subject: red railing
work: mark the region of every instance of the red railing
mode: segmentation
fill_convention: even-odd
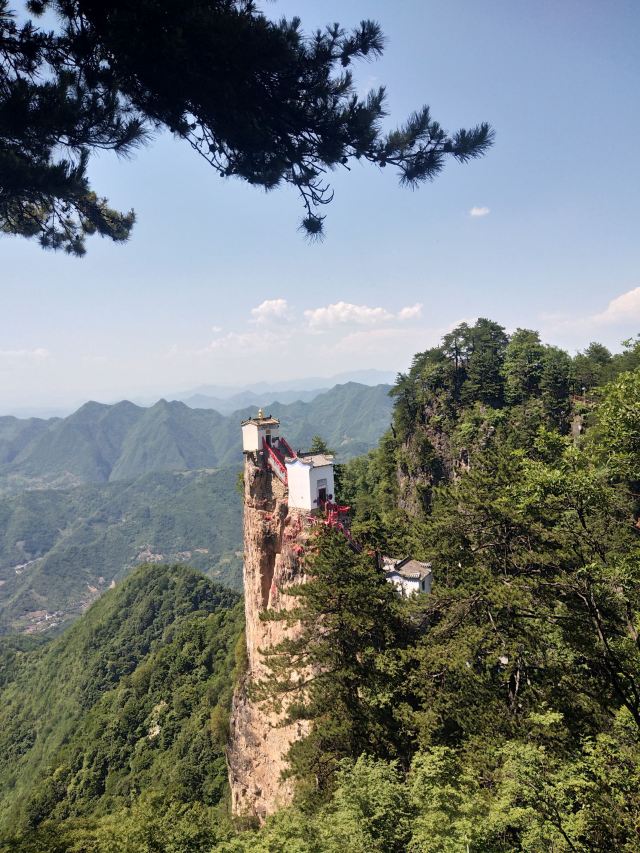
[[[283,483],[287,484],[287,473],[285,464],[280,454],[268,443],[266,439],[263,439],[263,449],[266,455],[266,460],[276,475],[281,479]]]
[[[321,508],[324,512],[324,516],[309,516],[309,520],[316,524],[323,524],[337,530],[343,534],[354,551],[360,553],[362,550],[362,545],[355,541],[348,526],[342,518],[349,513],[351,507],[339,505],[331,501],[326,501],[321,504]]]
[[[297,454],[293,450],[285,438],[280,436],[277,440],[278,440],[278,445],[283,447],[285,451],[287,456],[291,458],[297,458]]]

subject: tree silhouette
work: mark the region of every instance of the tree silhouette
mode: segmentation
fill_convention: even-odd
[[[268,190],[285,183],[296,187],[305,209],[301,227],[310,238],[322,236],[324,216],[321,209],[333,199],[327,173],[354,160],[366,160],[380,167],[396,166],[402,184],[413,186],[435,178],[449,156],[460,162],[482,155],[492,143],[492,131],[487,123],[449,134],[431,117],[428,106],[415,111],[397,131],[382,133],[386,91],[382,87],[359,97],[349,67],[354,60],[378,57],[385,42],[378,24],[366,20],[349,32],[335,24],[305,36],[299,18],[270,22],[251,0],[112,0],[32,0],[26,5],[31,15],[56,22],[56,28],[48,31],[29,20],[19,24],[7,0],[0,0],[0,229],[5,233],[38,238],[43,246],[81,255],[85,250],[85,237],[96,232],[119,241],[128,239],[135,215],[115,211],[92,190],[86,174],[90,153],[103,149],[126,155],[163,128],[186,141],[224,177],[236,177]]]

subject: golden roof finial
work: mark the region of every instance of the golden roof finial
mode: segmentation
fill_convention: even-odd
[[[258,415],[258,419],[263,419],[264,417],[263,409],[261,408],[259,408]]]

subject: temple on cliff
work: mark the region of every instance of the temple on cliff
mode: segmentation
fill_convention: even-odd
[[[269,673],[262,652],[288,638],[294,638],[299,629],[282,620],[264,618],[265,611],[281,612],[295,607],[295,597],[283,594],[287,587],[306,581],[304,555],[315,526],[321,522],[343,533],[353,550],[361,551],[360,545],[353,540],[346,519],[349,508],[336,504],[334,494],[334,457],[329,454],[296,452],[281,434],[279,420],[260,411],[257,416],[242,421],[244,468],[244,510],[243,517],[244,551],[243,573],[246,626],[247,670],[234,691],[227,754],[233,813],[263,820],[279,808],[290,803],[293,795],[292,781],[282,775],[287,768],[286,757],[291,744],[308,733],[308,723],[304,721],[287,722],[287,705],[278,711],[256,698],[255,685],[268,678]],[[429,565],[408,559],[382,558],[386,577],[403,595],[429,591],[431,582]],[[292,677],[304,678],[303,672]]]
[[[311,511],[323,508],[326,503],[334,500],[334,472],[333,468],[334,456],[327,454],[295,452],[284,437],[280,435],[280,421],[264,414],[260,409],[256,418],[250,418],[242,422],[243,450],[245,456],[249,453],[256,462],[259,458],[288,488],[288,504],[290,508]]]
[[[261,412],[242,422],[244,465],[244,511],[243,516],[244,550],[243,574],[246,627],[247,670],[234,691],[227,754],[233,813],[263,819],[292,800],[293,782],[283,777],[287,753],[292,743],[306,734],[308,724],[303,721],[287,722],[286,703],[280,712],[257,698],[254,686],[268,677],[268,670],[261,652],[296,634],[297,629],[280,620],[263,618],[264,611],[281,612],[295,606],[294,597],[283,594],[285,588],[305,581],[304,554],[314,526],[326,512],[334,497],[333,456],[295,452],[281,434],[279,420]]]

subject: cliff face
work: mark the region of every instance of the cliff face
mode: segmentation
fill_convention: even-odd
[[[491,416],[491,408],[481,404],[465,410],[459,407],[451,396],[444,393],[440,396],[434,395],[417,407],[412,423],[395,445],[396,476],[398,485],[397,506],[411,516],[418,516],[430,507],[434,487],[456,480],[464,471],[468,470],[475,456],[486,448],[495,431],[495,421]]]
[[[244,582],[248,668],[243,681],[237,686],[233,701],[230,729],[230,739],[227,753],[234,814],[255,816],[262,819],[290,801],[293,791],[291,780],[281,780],[281,773],[287,767],[284,758],[292,742],[305,733],[305,723],[281,725],[282,717],[251,697],[251,684],[264,678],[267,673],[259,650],[279,642],[296,630],[276,621],[260,621],[260,613],[268,608],[276,611],[295,606],[294,598],[279,593],[281,588],[304,579],[301,556],[310,528],[306,513],[288,510],[286,487],[272,474],[257,464],[250,456],[246,456],[244,474]]]

